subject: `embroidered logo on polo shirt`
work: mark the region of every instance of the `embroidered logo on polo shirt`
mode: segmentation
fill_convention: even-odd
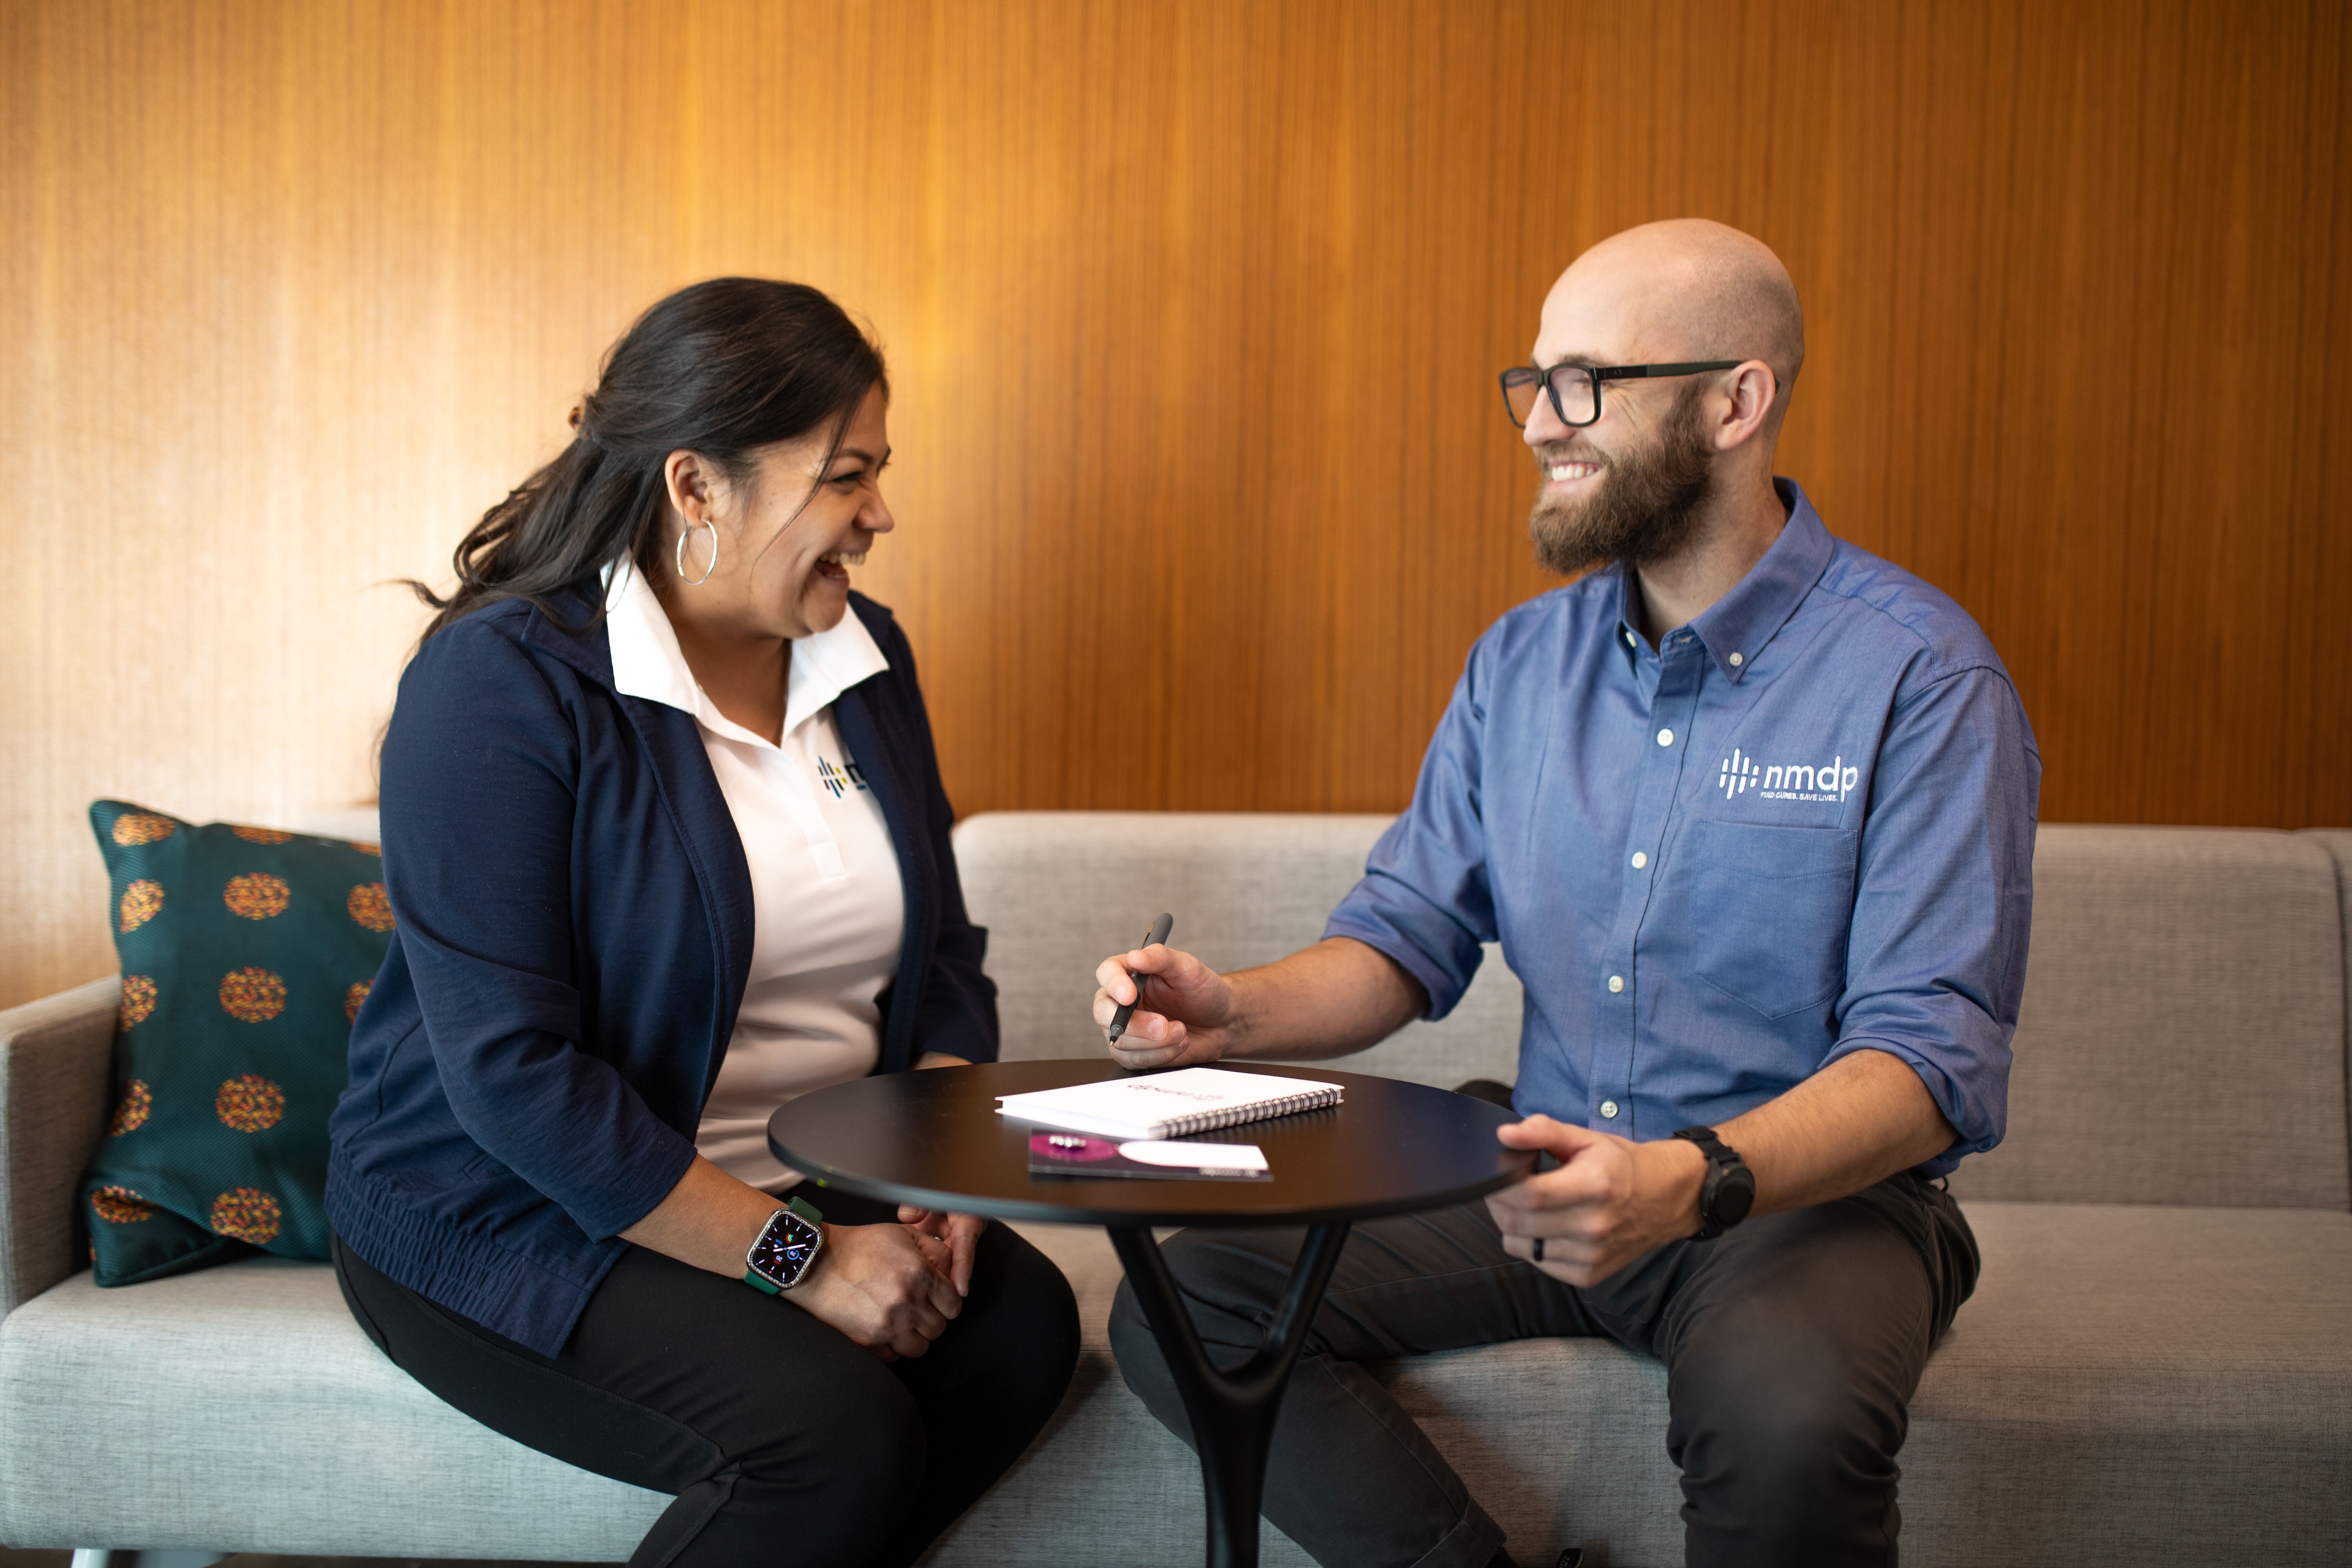
[[[867,791],[869,787],[863,776],[861,767],[853,760],[837,766],[820,755],[817,769],[821,784],[837,799],[842,798],[846,789]]]
[[[1756,760],[1737,749],[1720,763],[1717,785],[1730,799],[1753,787],[1760,790],[1763,798],[1808,802],[1843,802],[1859,781],[1859,767],[1845,765],[1840,753],[1828,763],[1759,765]]]

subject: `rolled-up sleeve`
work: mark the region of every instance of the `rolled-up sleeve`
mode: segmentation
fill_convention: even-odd
[[[460,622],[429,640],[405,672],[383,756],[383,834],[387,888],[436,1070],[456,1120],[472,1140],[566,1211],[593,1239],[609,1238],[641,1219],[670,1192],[694,1158],[693,1143],[656,1115],[613,1064],[583,1048],[584,1008],[575,965],[572,893],[577,741],[557,694],[530,655],[476,618]]]
[[[1334,910],[1322,934],[1358,940],[1388,955],[1421,983],[1429,996],[1429,1019],[1444,1018],[1457,1005],[1478,970],[1485,942],[1496,940],[1496,918],[1486,864],[1480,787],[1486,721],[1483,676],[1491,650],[1487,638],[1475,647],[1425,755],[1411,805],[1379,839],[1368,858],[1365,875]]]
[[[1959,1137],[1950,1152],[1921,1169],[1935,1175],[1954,1168],[1962,1154],[1990,1150],[2005,1133],[2007,1089],[2029,942],[2040,762],[2018,695],[1999,669],[1976,666],[1931,679],[1900,699],[1884,740],[1861,847],[1838,1039],[1827,1061],[1866,1048],[1886,1052],[1911,1064]]]

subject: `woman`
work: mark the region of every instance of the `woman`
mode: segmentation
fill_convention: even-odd
[[[908,645],[887,611],[848,590],[848,572],[894,523],[882,497],[887,389],[880,355],[830,299],[802,285],[729,278],[690,287],[654,306],[614,347],[568,449],[485,516],[456,552],[458,588],[438,609],[403,679],[383,758],[383,855],[397,931],[351,1041],[351,1085],[334,1114],[328,1201],[346,1300],[379,1347],[445,1401],[518,1440],[588,1469],[678,1497],[636,1551],[637,1563],[908,1563],[1014,1460],[1056,1405],[1076,1361],[1076,1306],[1057,1269],[1003,1226],[819,1193],[813,1205],[764,1148],[765,1116],[789,1096],[867,1074],[993,1059],[997,1027],[982,932],[966,917],[948,835],[951,821]]]

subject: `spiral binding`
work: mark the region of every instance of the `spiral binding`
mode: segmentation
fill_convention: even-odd
[[[1274,1100],[1191,1114],[1167,1121],[1162,1137],[1176,1138],[1238,1124],[1273,1119],[1339,1104],[1343,1099],[1342,1086],[1328,1083],[1318,1089],[1288,1095]]]

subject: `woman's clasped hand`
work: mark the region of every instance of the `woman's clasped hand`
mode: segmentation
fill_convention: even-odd
[[[949,1244],[908,1224],[825,1226],[824,1247],[808,1279],[793,1292],[791,1300],[885,1362],[922,1355],[961,1312],[964,1298],[953,1283]]]

